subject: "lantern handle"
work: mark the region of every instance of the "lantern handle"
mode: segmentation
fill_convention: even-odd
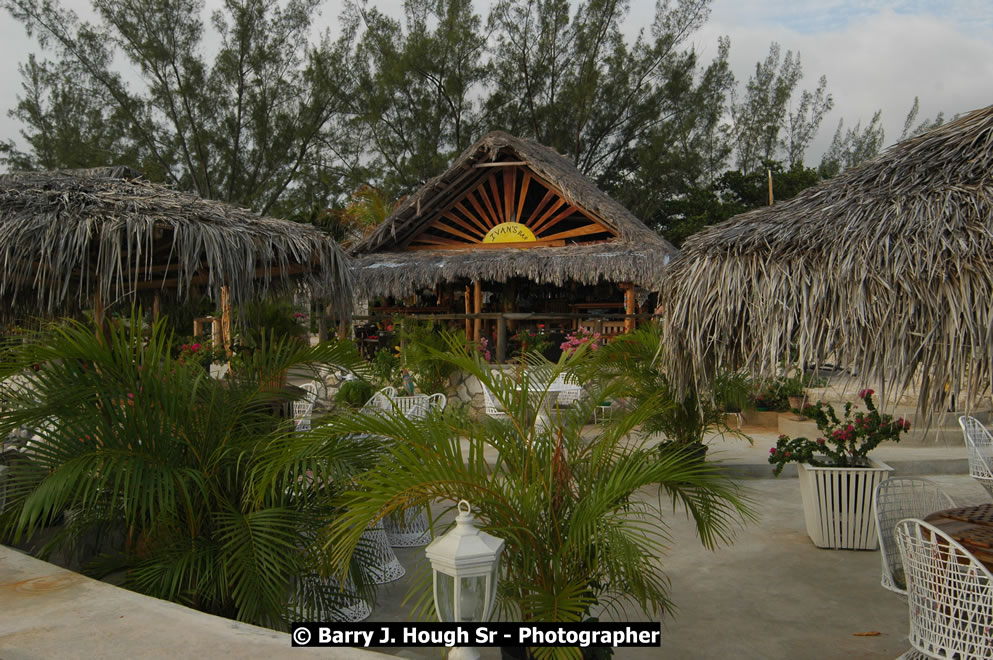
[[[470,503],[466,500],[463,499],[458,502],[457,508],[460,513],[467,514],[471,514],[471,507]],[[466,507],[463,511],[463,504]]]

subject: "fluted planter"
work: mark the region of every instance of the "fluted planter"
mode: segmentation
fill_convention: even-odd
[[[865,467],[818,467],[803,463],[797,466],[807,533],[816,546],[823,548],[842,549],[873,550],[877,548],[878,541],[872,507],[872,497],[876,485],[889,476],[892,468],[881,461],[867,458],[869,465]]]

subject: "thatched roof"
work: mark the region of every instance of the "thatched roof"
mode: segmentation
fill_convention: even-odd
[[[345,317],[351,309],[351,283],[347,259],[332,240],[312,226],[264,217],[230,204],[207,200],[146,181],[138,172],[123,167],[0,175],[0,298],[5,301],[4,312],[9,314],[11,301],[31,307],[35,313],[52,314],[75,306],[86,307],[97,292],[107,304],[144,292],[173,288],[182,299],[194,285],[214,293],[227,284],[235,304],[264,294],[272,285],[288,285],[292,280],[312,286],[318,294],[334,299]]]
[[[993,105],[894,146],[875,159],[772,207],[742,214],[691,237],[666,275],[659,298],[670,302],[664,326],[669,365],[683,383],[706,374],[715,365],[747,365],[767,375],[796,348],[795,363],[826,360],[854,367],[865,382],[883,382],[902,390],[919,377],[921,410],[930,411],[946,406],[946,384],[968,381],[970,400],[989,387],[993,368]]]
[[[465,278],[504,282],[513,277],[524,277],[536,282],[561,285],[570,280],[588,284],[603,280],[653,286],[677,250],[581,174],[569,160],[548,147],[498,131],[489,134],[464,152],[444,174],[434,178],[405,200],[377,230],[355,246],[357,289],[368,295],[388,295],[400,297],[442,282]],[[407,252],[406,245],[455,203],[494,171],[487,163],[512,162],[547,187],[606,230],[599,237],[578,236],[557,247],[480,249],[468,244],[462,249],[425,249]]]

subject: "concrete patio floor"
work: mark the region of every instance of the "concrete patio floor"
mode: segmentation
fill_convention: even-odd
[[[709,457],[721,461],[752,495],[757,520],[740,529],[733,544],[710,552],[699,543],[692,523],[680,509],[667,516],[673,542],[668,553],[658,559],[671,580],[670,596],[677,610],[663,618],[662,648],[616,649],[614,658],[637,660],[664,658],[697,659],[726,658],[765,660],[780,659],[895,658],[907,650],[908,611],[905,599],[880,587],[880,556],[878,551],[825,550],[815,547],[806,534],[797,478],[786,476],[773,479],[766,457],[778,434],[766,430],[750,429],[755,445],[740,440],[714,441]],[[960,505],[989,501],[988,493],[968,475],[964,447],[903,447],[892,445],[879,447],[872,455],[894,466],[893,476],[921,476],[936,482]],[[400,606],[411,578],[407,577],[381,588],[379,601],[368,621],[400,621],[409,618],[408,610]],[[443,658],[439,649],[379,649],[385,653],[413,659]],[[422,549],[407,549],[396,552],[411,576],[424,561]],[[483,660],[495,660],[500,657],[499,649],[480,649]],[[636,608],[627,609],[628,620],[647,620]],[[657,489],[641,491],[640,497],[657,498]]]
[[[715,440],[708,459],[717,460],[750,491],[757,520],[740,529],[733,544],[709,552],[697,540],[692,523],[680,509],[667,515],[672,541],[669,553],[658,559],[671,580],[670,596],[677,609],[661,618],[663,627],[662,648],[616,649],[615,658],[636,660],[661,658],[823,659],[842,658],[895,658],[909,648],[906,639],[908,620],[906,601],[881,587],[879,552],[822,550],[815,547],[805,533],[797,480],[790,476],[773,479],[766,458],[777,434],[765,429],[747,429],[755,442],[751,445],[741,439]],[[174,635],[149,619],[155,635],[132,634],[113,641],[120,630],[117,617],[101,623],[98,617],[85,617],[90,648],[30,642],[34,631],[40,640],[63,627],[80,626],[82,603],[66,602],[42,611],[5,607],[0,594],[0,630],[19,629],[14,646],[0,633],[0,658],[145,657],[142,644],[155,643],[159,656],[194,657],[200,634],[208,657],[219,647],[208,642],[209,633],[164,617],[159,624],[176,627]],[[964,447],[914,447],[892,445],[879,448],[872,454],[895,467],[894,476],[914,474],[934,480],[960,504],[989,501],[988,494],[966,474]],[[408,620],[411,614],[402,602],[424,561],[423,547],[395,551],[408,572],[403,579],[381,587],[370,622]],[[259,656],[278,657],[301,650],[289,648],[288,636],[256,629],[261,636],[244,640]],[[377,649],[395,656],[413,659],[443,658],[443,649]],[[648,618],[631,607],[624,616],[604,618],[638,620]],[[313,649],[307,654],[323,657],[359,657]],[[499,649],[480,649],[484,660],[500,658]],[[638,496],[655,499],[658,489],[645,489]],[[186,609],[163,603],[170,611]],[[127,652],[118,657],[108,648]],[[125,595],[120,605],[136,599]],[[863,637],[857,633],[880,633]],[[171,649],[169,639],[177,640]]]

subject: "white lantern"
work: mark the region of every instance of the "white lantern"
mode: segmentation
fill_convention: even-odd
[[[468,501],[459,501],[455,528],[435,540],[425,549],[425,553],[432,566],[435,604],[439,619],[443,622],[482,622],[489,619],[495,598],[499,572],[499,559],[504,546],[504,541],[477,528]],[[458,657],[462,658],[479,657],[474,649],[453,649],[448,658]]]

